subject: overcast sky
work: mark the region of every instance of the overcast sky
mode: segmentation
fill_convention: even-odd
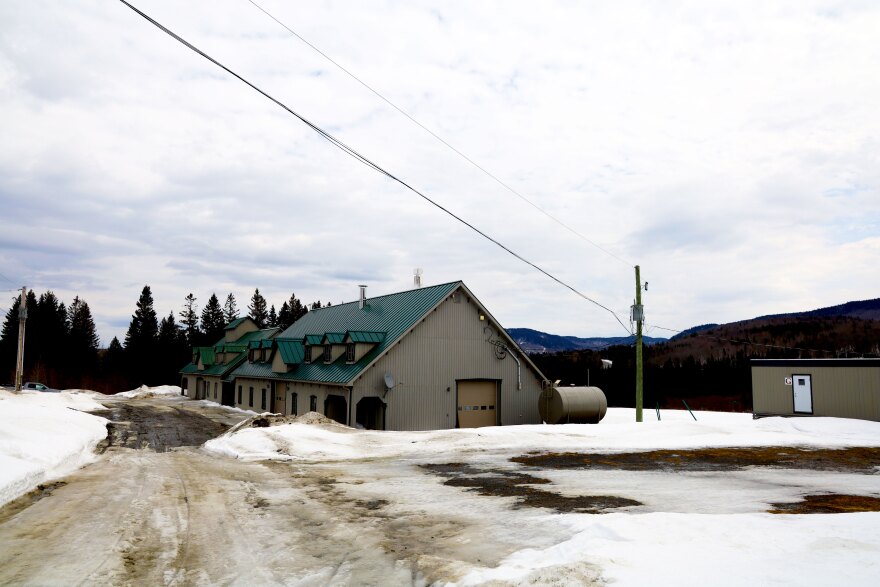
[[[666,335],[656,325],[678,328],[880,297],[880,4],[874,1],[590,2],[289,2],[258,0],[260,5],[497,177],[616,257],[570,233],[450,151],[245,0],[133,1],[135,5],[297,111],[520,254],[627,319],[635,288],[632,265],[641,264],[649,335]],[[189,291],[203,304],[212,293],[234,293],[243,310],[256,286],[277,307],[294,292],[305,301],[353,301],[362,282],[373,296],[411,288],[413,267],[423,267],[425,285],[462,279],[505,327],[529,327],[569,336],[626,335],[613,317],[510,256],[400,186],[348,157],[289,114],[159,31],[118,1],[11,0],[0,6],[0,290],[27,284],[38,292],[51,289],[68,303],[78,294],[91,305],[103,344],[124,333],[143,284],[151,285],[160,316],[179,311]],[[13,293],[0,297],[5,310]]]

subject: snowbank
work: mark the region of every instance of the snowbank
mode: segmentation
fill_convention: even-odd
[[[106,419],[82,412],[104,410],[104,406],[94,400],[92,394],[66,391],[55,393],[24,392],[19,395],[0,390],[0,505],[18,497],[45,481],[65,475],[95,459],[93,449],[107,434]]]
[[[115,397],[121,397],[133,399],[136,398],[145,398],[161,396],[178,396],[183,397],[181,388],[177,386],[166,385],[153,387],[143,385],[136,389],[115,394]]]
[[[246,460],[278,459],[311,462],[344,461],[381,458],[431,458],[452,454],[549,452],[554,451],[615,451],[717,447],[775,446],[788,445],[835,448],[850,446],[880,446],[880,423],[836,418],[766,418],[754,420],[750,414],[703,412],[696,412],[697,422],[685,411],[661,411],[661,421],[657,421],[654,413],[646,411],[644,423],[635,423],[633,409],[613,408],[599,425],[525,425],[417,432],[391,432],[355,430],[347,427],[294,423],[266,428],[244,428],[205,443],[206,450]]]

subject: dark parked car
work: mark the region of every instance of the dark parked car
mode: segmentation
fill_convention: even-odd
[[[35,382],[26,382],[22,388],[28,390],[32,390],[44,392],[59,392],[59,390],[51,388],[41,383]]]

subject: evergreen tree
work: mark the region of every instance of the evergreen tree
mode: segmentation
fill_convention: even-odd
[[[125,350],[119,340],[119,339],[114,336],[110,342],[110,346],[107,347],[107,351],[104,357],[104,361],[117,369],[122,368],[123,360],[125,356]]]
[[[273,305],[270,308],[267,319],[267,327],[277,327],[278,323],[278,317],[273,303]]]
[[[234,295],[230,292],[227,297],[224,304],[223,310],[225,325],[226,325],[239,318],[239,313]]]
[[[287,301],[285,301],[278,312],[277,321],[277,325],[282,331],[289,327],[292,323],[291,316],[290,307]]]
[[[76,296],[68,309],[68,321],[70,325],[70,332],[69,336],[70,346],[69,355],[72,368],[82,376],[92,376],[96,367],[99,342],[94,321],[88,304]]]
[[[260,293],[258,288],[256,288],[251,300],[251,304],[248,306],[249,314],[248,314],[258,326],[261,329],[265,328],[268,318],[267,304],[265,298]]]
[[[291,319],[291,324],[295,322],[302,317],[308,312],[308,308],[306,304],[303,304],[292,292],[289,304],[290,305]]]
[[[190,292],[185,299],[184,308],[179,314],[181,319],[180,326],[183,331],[187,345],[192,346],[196,346],[200,343],[201,334],[195,296]]]
[[[213,292],[201,314],[201,323],[207,344],[213,345],[223,336],[226,323],[223,310],[216,295]]]
[[[304,304],[292,293],[289,300],[283,303],[278,314],[278,322],[277,326],[283,330],[287,328],[308,312],[308,307]]]
[[[51,387],[63,387],[63,378],[67,376],[68,362],[70,358],[67,352],[69,326],[66,306],[58,299],[52,291],[47,291],[39,297],[33,312],[29,309],[25,342],[25,353],[26,369],[29,365],[29,377],[47,384]]]
[[[322,307],[320,300],[316,301],[311,304],[311,308],[312,310],[319,309]]]
[[[145,285],[138,300],[136,310],[132,317],[125,339],[125,353],[128,370],[134,384],[152,384],[158,381],[159,376],[155,364],[158,334],[158,322],[150,287]]]
[[[20,297],[16,296],[6,314],[0,335],[0,379],[4,382],[12,382],[14,378],[15,363],[17,358],[17,352],[18,338]]]
[[[132,317],[125,339],[125,349],[129,351],[142,352],[154,350],[157,341],[158,331],[158,322],[151,290],[149,285],[145,285],[136,305],[136,310]],[[142,356],[137,359],[143,361],[150,358]]]
[[[72,346],[86,349],[90,352],[97,352],[99,345],[99,339],[97,334],[95,324],[88,303],[76,296],[68,310],[68,318],[70,326],[70,339]]]
[[[173,311],[168,316],[163,318],[160,323],[158,336],[159,354],[161,366],[162,382],[166,384],[178,384],[178,373],[182,366],[186,364],[189,356],[189,351],[184,333],[175,322]]]

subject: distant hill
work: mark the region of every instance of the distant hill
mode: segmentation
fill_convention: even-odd
[[[688,337],[689,335],[704,331],[710,330],[721,325],[714,323],[710,323],[692,327],[685,330],[671,337],[669,340],[676,340],[682,338]]]
[[[599,350],[614,345],[623,345],[632,344],[634,340],[633,336],[615,337],[599,337],[583,338],[572,336],[555,335],[527,328],[511,328],[506,331],[526,353],[549,353],[573,350]],[[665,342],[666,338],[643,337],[644,344],[655,344]]]
[[[850,349],[857,354],[876,353],[880,329],[880,298],[853,302],[802,312],[770,315],[724,324],[705,324],[692,327],[668,339],[644,336],[644,344],[658,347],[652,355],[657,359],[682,359],[688,356],[707,358],[736,355],[739,351],[756,356],[804,356],[827,357],[828,353],[797,351],[791,348],[839,351]],[[511,328],[506,331],[526,353],[553,353],[562,351],[601,350],[614,345],[631,345],[634,337],[577,337],[551,334],[527,328]],[[759,344],[743,344],[735,341],[746,341]],[[772,347],[788,347],[788,351]]]
[[[803,312],[762,316],[755,319],[802,317],[846,317],[873,320],[880,320],[880,298],[870,300],[852,301],[838,305]]]

